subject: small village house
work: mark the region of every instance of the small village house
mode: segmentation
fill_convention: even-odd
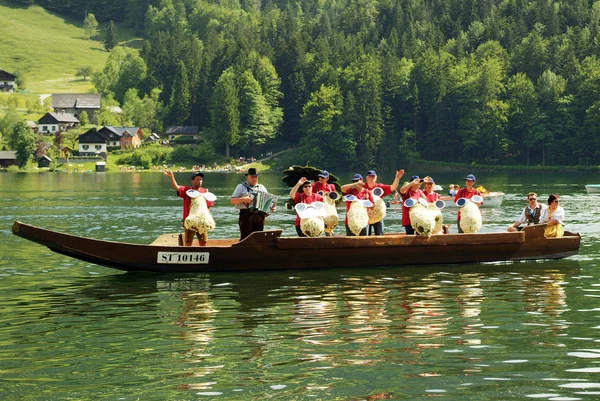
[[[60,154],[60,158],[67,159],[69,159],[70,158],[72,154],[74,149],[70,148],[72,147],[68,145],[62,145],[60,149],[59,150]]]
[[[107,139],[107,147],[116,147],[118,146],[122,149],[129,149],[140,148],[144,134],[141,128],[137,127],[120,127],[106,126],[97,131]]]
[[[47,113],[39,119],[38,124],[38,129],[40,133],[53,133],[66,131],[70,129],[75,128],[79,125],[79,121],[74,115],[67,113]]]
[[[181,138],[185,138],[185,139],[190,141],[198,139],[199,131],[199,126],[168,126],[166,132],[169,141],[171,141],[177,137]]]
[[[49,167],[52,161],[52,159],[46,155],[44,155],[38,159],[38,167],[41,168],[45,168]]]
[[[52,106],[55,112],[62,112],[71,114],[78,118],[82,111],[86,111],[90,122],[92,123],[96,123],[96,114],[101,108],[101,94],[52,94]]]
[[[16,76],[8,72],[1,69],[0,70],[0,92],[13,92],[15,87],[15,84]]]
[[[143,142],[148,143],[156,143],[160,141],[160,136],[157,134],[153,132],[146,138],[145,138]]]
[[[0,167],[6,168],[12,165],[17,165],[16,152],[17,151],[0,151]]]
[[[78,138],[79,145],[78,150],[80,156],[99,156],[106,157],[107,151],[107,147],[108,139],[97,131],[96,128],[92,128],[81,135]]]
[[[27,124],[34,133],[38,133],[38,126],[34,121],[28,120],[26,122]]]

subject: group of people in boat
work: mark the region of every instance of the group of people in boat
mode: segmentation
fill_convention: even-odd
[[[268,213],[257,213],[253,206],[256,194],[260,192],[268,194],[266,187],[259,183],[259,174],[255,168],[249,168],[246,174],[246,181],[237,185],[229,201],[239,212],[238,222],[241,240],[256,231],[263,231],[266,215],[276,211],[276,203],[271,204]],[[537,194],[530,192],[527,197],[529,203],[515,222],[508,227],[508,231],[518,231],[525,225],[547,223],[545,235],[549,237],[561,237],[564,233],[562,221],[564,217],[564,209],[559,206],[560,197],[556,194],[551,194],[548,199],[548,206],[538,203]],[[392,184],[385,184],[377,182],[377,174],[375,170],[369,170],[366,175],[366,181],[360,173],[356,173],[348,183],[341,186],[342,196],[352,195],[354,199],[369,200],[373,206],[367,208],[368,214],[372,213],[375,204],[373,193],[374,188],[381,188],[381,198],[396,194],[405,170],[397,170]],[[405,204],[405,200],[424,198],[429,204],[444,198],[434,190],[435,180],[429,176],[422,178],[415,174],[398,189],[402,205],[402,224],[407,235],[414,235],[415,231],[411,223],[409,209]],[[330,173],[321,169],[317,181],[312,182],[303,176],[290,191],[289,195],[295,204],[302,203],[310,204],[317,201],[322,202],[324,197],[336,192],[335,185],[329,182]],[[204,176],[203,172],[194,172],[191,177],[191,185],[185,186],[177,183],[172,171],[165,169],[164,173],[169,179],[172,187],[183,201],[183,222],[189,215],[191,200],[187,192],[190,188],[202,193],[209,192],[202,185]],[[384,235],[384,220],[368,224],[357,234],[352,232],[348,224],[348,213],[352,202],[346,201],[346,214],[344,222],[347,236]],[[446,200],[456,201],[461,198],[470,199],[476,195],[482,195],[475,187],[476,177],[469,173],[465,178],[465,186],[457,190],[454,197]],[[200,234],[184,227],[183,243],[186,247],[191,245],[196,234],[200,245],[206,245],[207,233]],[[300,229],[300,217],[296,216],[295,226],[299,237],[305,236]],[[459,209],[457,216],[457,228],[459,233],[463,232],[460,224],[461,214]],[[213,207],[213,202],[207,201],[208,208]],[[479,202],[478,207],[484,203]]]

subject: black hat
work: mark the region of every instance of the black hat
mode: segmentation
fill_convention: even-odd
[[[246,174],[244,175],[249,176],[257,176],[259,175],[256,169],[257,168],[249,168]]]
[[[199,176],[203,178],[204,178],[204,174],[201,172],[196,172],[192,174],[191,179],[191,180],[195,179],[195,177]]]

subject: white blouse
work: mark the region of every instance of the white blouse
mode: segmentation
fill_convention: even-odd
[[[565,212],[564,209],[560,206],[558,206],[554,212],[553,215],[552,220],[556,220],[557,221],[561,224],[563,224],[563,220],[565,216]],[[545,208],[542,212],[540,220],[540,223],[546,223],[550,221],[549,216],[549,208]]]

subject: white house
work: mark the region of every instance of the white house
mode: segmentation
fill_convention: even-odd
[[[39,119],[38,124],[38,132],[43,133],[53,133],[61,131],[65,131],[78,126],[79,125],[79,121],[76,117],[71,114],[67,113],[47,113]]]
[[[0,70],[0,92],[13,92],[15,85],[16,76],[8,72],[1,69]]]
[[[94,127],[78,137],[79,147],[78,146],[79,155],[84,156],[92,156],[99,155],[105,157],[107,153],[107,147],[108,139],[97,131]]]
[[[78,118],[82,111],[86,111],[90,122],[95,123],[96,121],[96,114],[101,108],[101,94],[52,94],[52,106],[55,112],[62,112],[71,114]]]

